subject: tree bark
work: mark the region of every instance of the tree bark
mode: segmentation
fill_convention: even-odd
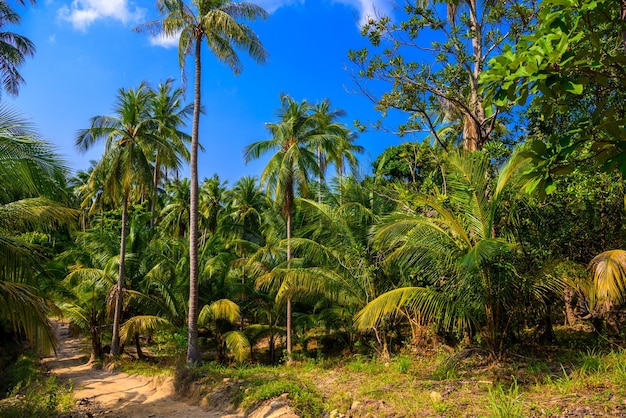
[[[287,354],[290,361],[292,352],[292,301],[290,296],[287,301],[286,314],[287,315],[286,322],[286,346]],[[291,237],[291,212],[287,216],[287,268],[290,269],[291,249],[290,241]]]
[[[112,355],[116,356],[121,354],[120,345],[120,338],[119,334],[123,305],[123,290],[125,267],[126,234],[127,212],[130,191],[125,191],[122,209],[120,252],[120,257],[118,275],[118,282],[116,287],[115,302],[114,319],[112,335],[111,350]]]
[[[201,100],[200,82],[201,76],[201,47],[202,37],[197,37],[195,48],[195,70],[194,93],[194,104],[191,149],[190,170],[191,183],[190,190],[190,214],[189,237],[189,267],[190,271],[189,288],[188,336],[187,365],[195,365],[201,361],[201,355],[199,350],[198,337],[198,317],[199,313],[198,308],[198,145],[199,123]]]

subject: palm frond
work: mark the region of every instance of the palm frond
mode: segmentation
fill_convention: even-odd
[[[395,317],[399,315],[404,315],[403,309],[416,312],[426,321],[438,323],[442,328],[452,330],[462,330],[474,321],[467,311],[457,303],[442,293],[423,287],[403,287],[384,293],[369,303],[355,315],[355,323],[358,328],[364,330],[374,328],[387,317]]]
[[[610,301],[618,303],[622,303],[626,298],[626,251],[622,250],[610,250],[599,254],[590,261],[589,265],[589,269],[592,275],[595,290],[598,301]]]
[[[225,320],[236,324],[240,319],[240,308],[236,303],[228,299],[221,299],[204,306],[199,313],[198,322],[201,325],[205,325],[217,320]]]
[[[149,315],[138,315],[140,316],[135,316],[127,320],[120,328],[120,337],[122,342],[131,341],[135,334],[143,335],[148,334],[160,329],[164,329],[171,327],[171,323],[167,320],[161,317]]]
[[[14,283],[0,280],[0,319],[7,321],[10,325],[15,333],[25,336],[33,345],[43,352],[52,350],[56,350],[56,338],[48,317],[52,312],[52,306],[44,299],[36,295],[35,289],[30,286],[20,283]]]
[[[248,339],[244,333],[240,331],[229,331],[223,335],[227,350],[234,357],[237,362],[241,364],[247,359],[250,352],[250,343]]]

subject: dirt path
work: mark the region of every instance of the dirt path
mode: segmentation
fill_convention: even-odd
[[[196,405],[191,405],[175,398],[172,379],[158,379],[112,371],[96,369],[87,364],[89,348],[78,339],[72,337],[67,324],[56,322],[55,329],[59,343],[57,357],[44,358],[43,362],[50,371],[58,375],[64,380],[71,380],[74,384],[74,395],[76,399],[80,416],[128,418],[141,417],[159,418],[163,417],[180,418],[197,418],[238,417],[242,415],[231,415],[218,411],[208,411]]]

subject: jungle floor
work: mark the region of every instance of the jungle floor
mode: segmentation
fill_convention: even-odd
[[[83,339],[73,337],[65,323],[58,323],[56,329],[59,340],[58,356],[42,360],[49,371],[74,385],[75,409],[62,417],[174,417],[242,417],[261,418],[330,417],[577,417],[626,417],[626,353],[621,342],[593,336],[588,329],[557,329],[557,342],[552,345],[527,345],[496,361],[476,351],[465,357],[442,346],[415,352],[407,351],[386,361],[356,354],[326,357],[318,350],[316,359],[302,358],[289,365],[228,367],[210,365],[178,375],[171,366],[169,374],[160,372],[166,367],[152,360],[139,367],[153,377],[88,365],[88,347]]]

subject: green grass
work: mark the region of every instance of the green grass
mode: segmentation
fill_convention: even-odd
[[[506,390],[501,384],[489,390],[487,398],[488,404],[488,409],[491,417],[496,418],[511,418],[524,417],[523,409],[523,405],[519,391],[519,387],[515,379],[512,384]]]
[[[5,374],[10,377],[4,383],[8,391],[2,394],[4,399],[0,400],[0,416],[7,418],[19,417],[24,418],[34,418],[55,416],[61,413],[70,411],[75,403],[72,395],[73,387],[71,383],[63,383],[58,380],[57,376],[53,375],[48,376],[40,369],[37,357],[31,353],[21,355],[13,364],[8,367]]]
[[[246,365],[234,367],[208,362],[198,367],[187,367],[181,358],[167,354],[145,361],[117,358],[118,368],[127,372],[153,376],[161,374],[174,375],[175,386],[181,395],[188,396],[195,402],[213,403],[217,401],[236,410],[249,412],[261,403],[283,396],[300,417],[318,417],[335,410],[340,414],[359,416],[383,416],[388,415],[461,417],[468,416],[492,417],[557,416],[572,412],[577,414],[595,412],[609,417],[626,413],[626,406],[614,400],[626,398],[626,388],[623,384],[626,374],[626,350],[610,350],[609,346],[594,348],[577,343],[575,348],[566,345],[523,352],[495,360],[480,352],[467,356],[454,356],[455,361],[446,361],[452,353],[443,350],[420,356],[405,352],[385,361],[362,354],[310,358],[301,353],[290,365]],[[34,402],[39,405],[54,404],[57,398],[47,389],[43,389],[40,398]],[[24,383],[29,381],[28,370],[19,370],[16,374]]]

